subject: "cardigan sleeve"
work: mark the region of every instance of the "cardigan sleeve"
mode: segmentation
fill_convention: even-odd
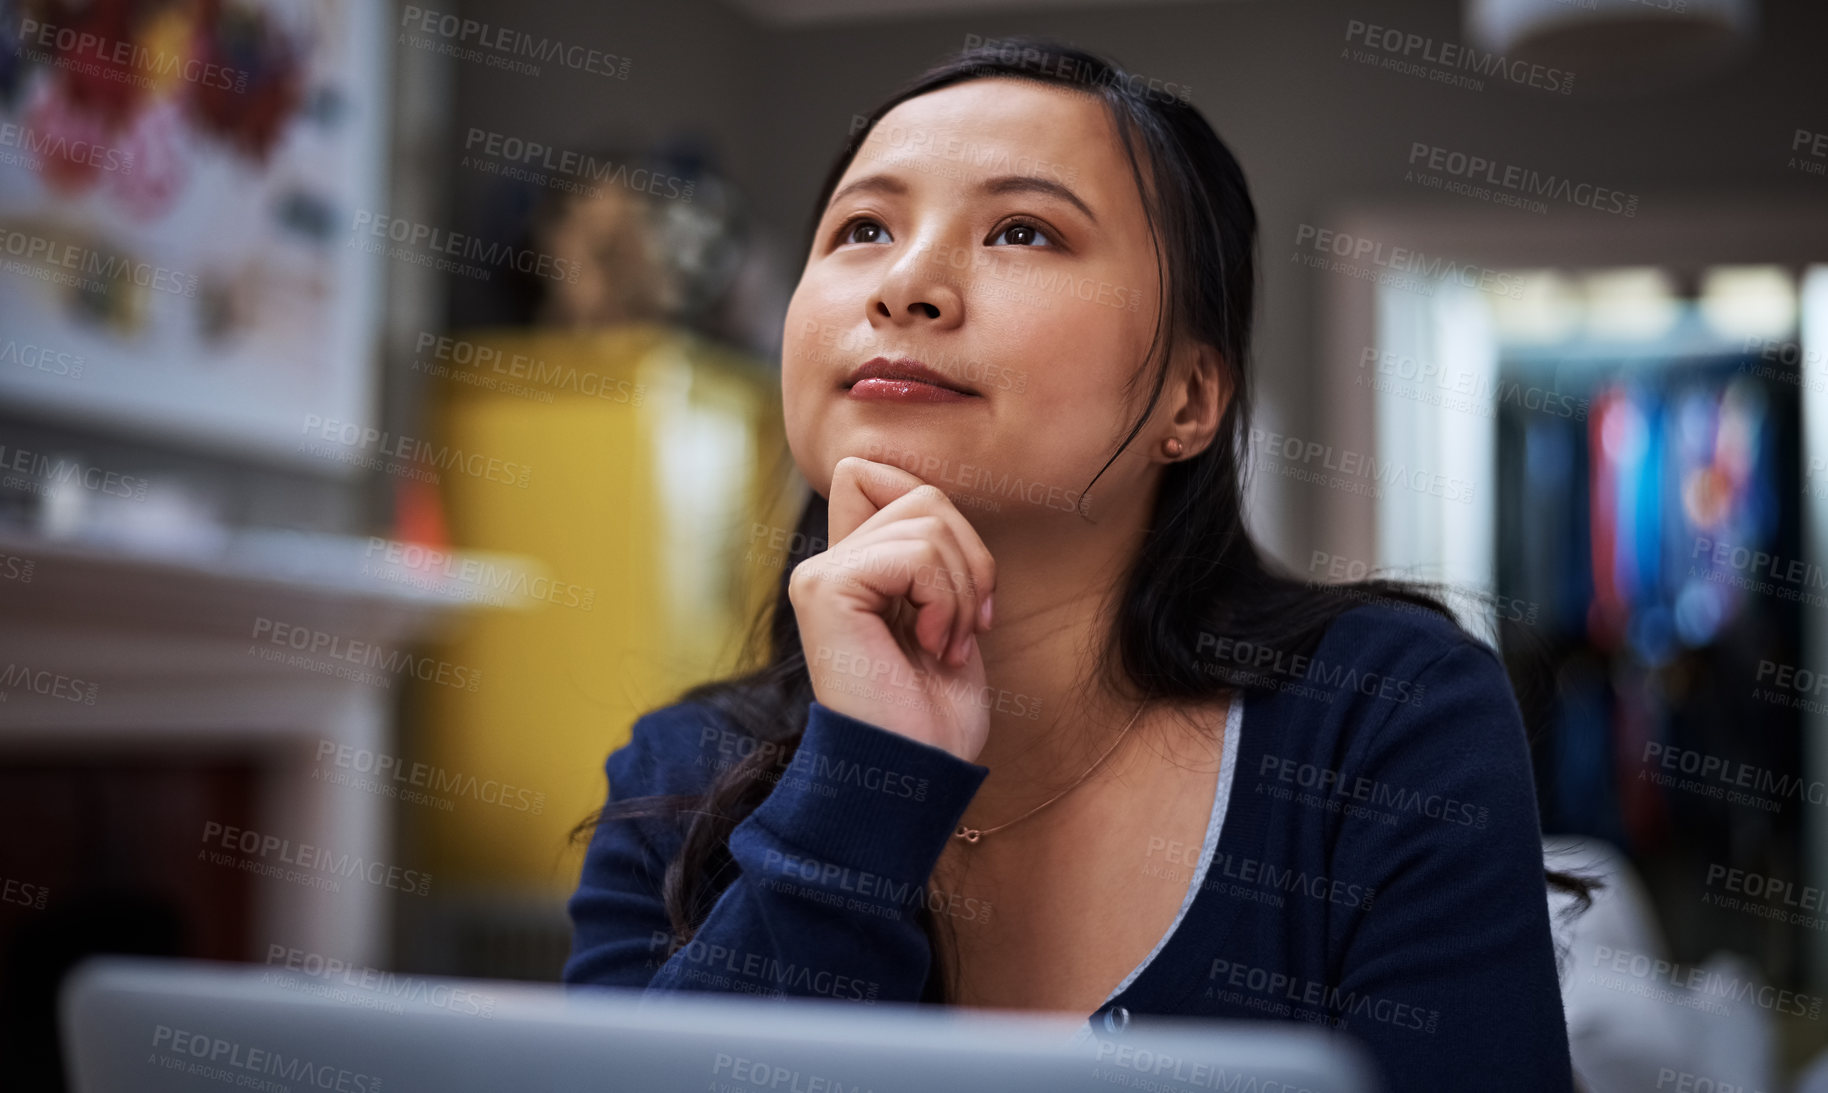
[[[1488,648],[1461,640],[1415,675],[1418,695],[1394,709],[1344,762],[1335,791],[1345,804],[1333,853],[1336,875],[1377,878],[1375,906],[1335,926],[1335,1019],[1369,1046],[1390,1089],[1455,1089],[1565,1091],[1571,1088],[1570,1056],[1548,915],[1542,845],[1526,731],[1502,664]]]
[[[665,991],[710,991],[882,1001],[919,1001],[926,982],[931,952],[915,916],[938,858],[988,770],[944,751],[812,702],[797,752],[761,805],[734,827],[728,843],[736,869],[690,942],[672,952],[661,882],[679,839],[662,839],[663,824],[616,819],[599,826],[588,849],[578,889],[567,904],[573,925],[572,951],[563,971],[564,982]],[[735,734],[729,729],[688,727],[662,713],[639,719],[629,742],[606,760],[610,802],[698,787],[688,770],[717,765],[715,744]]]

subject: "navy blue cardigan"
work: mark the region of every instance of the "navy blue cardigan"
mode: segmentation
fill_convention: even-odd
[[[1421,608],[1360,605],[1333,621],[1309,659],[1202,637],[1207,671],[1249,670],[1261,686],[1246,688],[1233,780],[1217,846],[1197,893],[1163,947],[1132,982],[1091,1016],[1097,1035],[1149,1014],[1305,1021],[1343,1029],[1366,1045],[1391,1089],[1570,1090],[1569,1050],[1551,936],[1537,810],[1524,725],[1501,664],[1492,651]],[[682,843],[679,826],[651,818],[605,822],[593,837],[569,911],[575,934],[563,977],[568,984],[918,1002],[929,974],[930,946],[913,913],[924,900],[934,912],[967,918],[985,909],[923,886],[987,769],[813,702],[797,753],[761,805],[734,828],[729,845],[737,868],[692,941],[671,954],[661,878]],[[758,744],[702,703],[681,703],[644,714],[606,764],[610,800],[699,791]]]

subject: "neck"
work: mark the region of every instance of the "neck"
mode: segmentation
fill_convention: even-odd
[[[972,807],[973,816],[989,824],[1001,823],[1068,787],[1107,752],[1137,712],[1142,696],[1127,688],[1117,691],[1097,671],[1097,655],[1108,641],[1129,566],[1141,545],[1148,505],[1144,497],[1123,508],[1102,504],[1093,510],[1097,525],[1069,515],[1070,527],[1055,521],[1015,524],[987,521],[977,529],[998,565],[993,628],[977,635],[988,685],[999,709],[991,709],[988,743],[974,761],[991,770]],[[1093,776],[1111,773],[1129,749],[1120,744]],[[1140,733],[1140,719],[1123,739],[1126,744]]]

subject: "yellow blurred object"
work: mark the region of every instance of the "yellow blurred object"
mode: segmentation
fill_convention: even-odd
[[[439,656],[482,673],[475,693],[427,683],[416,688],[409,718],[408,755],[448,772],[513,787],[510,802],[494,808],[466,797],[449,810],[403,809],[415,859],[452,888],[562,895],[574,888],[582,854],[564,845],[569,828],[604,801],[603,759],[623,743],[638,714],[671,702],[685,686],[735,670],[753,613],[779,579],[779,555],[747,549],[758,527],[790,526],[800,499],[782,481],[791,467],[781,430],[778,375],[764,364],[680,331],[648,324],[581,332],[513,329],[458,332],[453,338],[474,348],[465,362],[426,359],[417,366],[433,375],[433,432],[440,444],[529,467],[526,485],[446,472],[442,485],[452,543],[459,549],[510,552],[542,561],[549,583],[534,590],[547,601],[528,611],[482,611]]]
[[[149,99],[173,97],[184,89],[184,73],[188,70],[188,62],[197,59],[193,48],[199,29],[196,18],[181,5],[171,5],[151,15],[142,26],[138,40],[133,45],[155,60],[135,69],[135,74],[148,83]],[[96,51],[98,55],[107,55],[114,47],[113,42],[104,42]]]

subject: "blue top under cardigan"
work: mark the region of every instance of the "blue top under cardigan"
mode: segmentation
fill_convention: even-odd
[[[1218,846],[1197,894],[1154,958],[1092,1016],[1097,1034],[1144,1014],[1309,1021],[1342,1028],[1365,1043],[1391,1090],[1570,1090],[1570,1060],[1545,892],[1539,826],[1525,728],[1502,665],[1492,651],[1426,610],[1376,603],[1340,615],[1306,661],[1204,638],[1199,652],[1216,674],[1248,668],[1270,686],[1245,689],[1241,735]],[[594,834],[569,911],[575,929],[564,982],[669,991],[699,990],[918,1002],[929,974],[930,945],[912,913],[923,898],[935,912],[966,919],[986,908],[923,886],[988,769],[813,702],[797,753],[767,798],[732,831],[733,878],[690,943],[671,955],[661,881],[681,842],[681,829],[656,818],[607,822]],[[606,763],[611,800],[699,791],[758,744],[701,703],[681,703],[645,714]]]

